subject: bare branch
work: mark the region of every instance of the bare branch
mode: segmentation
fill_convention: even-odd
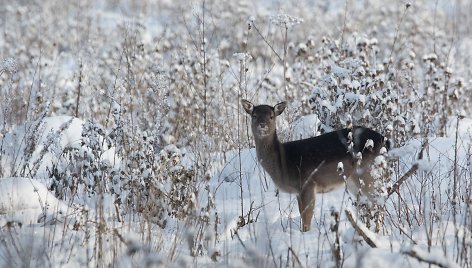
[[[388,196],[387,198],[391,196],[394,192],[398,193],[400,186],[410,177],[418,170],[418,166],[419,166],[418,162],[416,162],[398,181],[394,183],[394,185],[388,188]],[[423,158],[423,156],[424,150],[428,144],[428,140],[425,140],[422,145],[420,151],[418,155],[418,160],[424,159]]]
[[[252,23],[251,21],[252,26],[256,31],[262,39],[269,47],[276,56],[282,63],[283,61],[282,57],[278,54],[274,48],[269,42],[263,35],[253,21]]]

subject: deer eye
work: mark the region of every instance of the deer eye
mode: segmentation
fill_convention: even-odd
[[[271,114],[270,119],[274,119],[274,115],[272,115]]]
[[[252,116],[253,119],[257,119],[257,117],[254,113]]]

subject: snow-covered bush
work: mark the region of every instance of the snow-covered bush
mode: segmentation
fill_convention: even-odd
[[[468,107],[467,100],[457,96],[465,94],[464,85],[460,82],[450,82],[454,79],[461,82],[460,78],[451,78],[452,74],[443,63],[439,63],[437,57],[433,54],[426,55],[418,62],[413,51],[408,59],[402,59],[400,63],[396,61],[382,61],[379,51],[377,38],[370,39],[362,38],[348,40],[342,47],[334,41],[324,39],[323,46],[317,55],[327,55],[319,59],[321,67],[314,67],[322,70],[319,79],[315,80],[312,95],[310,102],[313,110],[319,117],[323,123],[322,128],[328,130],[355,125],[364,125],[374,127],[379,130],[384,130],[389,137],[395,139],[396,144],[401,144],[410,138],[420,134],[435,134],[444,135],[447,119],[460,113]]]

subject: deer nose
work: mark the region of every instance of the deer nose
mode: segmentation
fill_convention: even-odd
[[[265,123],[259,123],[259,126],[262,128],[264,128],[268,125]]]

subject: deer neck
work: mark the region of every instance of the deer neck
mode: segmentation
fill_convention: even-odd
[[[284,175],[286,170],[285,151],[282,143],[278,139],[276,134],[266,137],[256,140],[256,148],[257,156],[259,161],[263,167],[272,178],[276,184],[280,186],[286,176]]]

